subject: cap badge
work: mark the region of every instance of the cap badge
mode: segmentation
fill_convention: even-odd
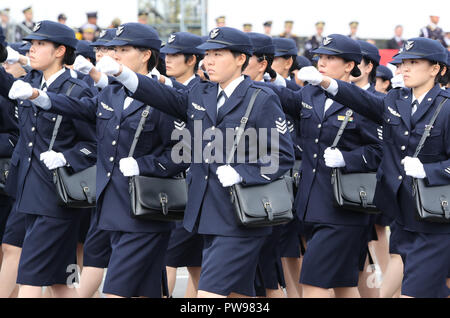
[[[168,40],[169,45],[170,44],[174,42],[176,37],[177,36],[173,34],[171,35],[170,36]]]
[[[325,46],[329,45],[332,41],[333,39],[329,37],[326,37],[325,39],[324,37],[323,44]]]
[[[415,41],[407,41],[405,45],[405,49],[408,51],[412,49],[415,43],[413,42]]]
[[[210,38],[213,39],[215,39],[219,34],[220,29],[216,28],[217,29],[213,29],[210,34]]]
[[[38,22],[33,29],[33,32],[37,32],[40,28],[41,26],[41,22]]]
[[[107,31],[106,33],[106,30],[102,30],[99,37],[102,38],[106,35]]]
[[[118,37],[122,34],[124,30],[124,26],[119,26],[116,32],[116,36]]]

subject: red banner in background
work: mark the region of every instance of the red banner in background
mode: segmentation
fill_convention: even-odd
[[[381,59],[380,64],[386,66],[389,62],[393,60],[393,56],[397,54],[399,50],[385,49],[381,49],[383,50],[378,50],[380,51]]]

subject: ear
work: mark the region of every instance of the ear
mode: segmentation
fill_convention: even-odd
[[[142,62],[147,64],[150,59],[152,55],[152,51],[149,49],[150,50],[146,50],[142,52],[143,54]]]
[[[194,67],[197,61],[197,57],[195,55],[191,55],[188,60],[186,64],[190,67]]]
[[[241,53],[243,54],[240,54],[237,58],[237,62],[238,66],[243,66],[247,58],[245,54]]]
[[[63,45],[58,46],[55,50],[55,55],[57,58],[61,58],[64,57],[64,56],[66,52],[66,47]]]
[[[356,65],[357,64],[353,61],[348,61],[350,62],[345,62],[344,68],[344,72],[347,74],[350,74],[353,70]]]
[[[267,68],[268,64],[267,60],[263,60],[260,64],[259,62],[259,66],[258,70],[260,73],[265,71]]]
[[[285,70],[290,70],[294,62],[294,61],[292,57],[288,59],[287,58],[285,65]]]

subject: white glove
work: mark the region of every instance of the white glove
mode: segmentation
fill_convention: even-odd
[[[407,176],[410,176],[417,179],[422,179],[426,178],[426,173],[423,165],[418,158],[406,157],[405,157],[402,162]]]
[[[399,75],[395,75],[391,80],[392,86],[394,88],[404,88],[405,86],[404,79],[402,74],[397,74]]]
[[[25,82],[21,80],[16,80],[13,84],[8,95],[10,99],[14,100],[19,99],[29,99],[33,94],[33,88],[30,84]]]
[[[75,61],[73,65],[74,70],[81,72],[81,73],[86,75],[90,73],[90,72],[94,67],[95,66],[84,57],[80,55],[75,59]]]
[[[324,77],[314,66],[309,66],[303,68],[298,72],[297,77],[301,81],[310,83],[312,85],[316,86],[318,85],[323,81]]]
[[[67,162],[63,154],[61,153],[57,153],[53,151],[49,151],[47,152],[41,153],[40,158],[41,162],[42,160],[46,166],[49,170],[54,170],[61,167],[66,166]]]
[[[324,153],[324,157],[326,166],[332,168],[338,168],[345,167],[346,165],[345,161],[341,152],[339,149],[335,149],[327,148]]]
[[[243,180],[242,178],[236,170],[230,166],[226,165],[228,166],[222,166],[217,169],[216,173],[223,187],[229,187],[242,182]]]
[[[105,56],[97,63],[96,68],[98,71],[103,73],[109,76],[113,76],[119,73],[120,71],[120,67],[121,65],[119,63],[109,56]]]
[[[120,170],[125,177],[139,176],[140,173],[139,168],[137,161],[134,158],[131,157],[127,158],[121,159],[119,164],[120,166]]]
[[[12,64],[17,63],[19,61],[20,57],[21,56],[19,52],[15,51],[15,50],[8,46],[7,48],[8,56],[6,60],[7,63]]]
[[[282,87],[287,87],[286,80],[286,79],[281,76],[281,75],[277,73],[277,75],[275,79],[272,83],[277,86]]]

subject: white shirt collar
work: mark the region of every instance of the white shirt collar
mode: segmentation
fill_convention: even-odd
[[[369,83],[362,87],[363,90],[368,90],[371,86],[371,84]]]
[[[192,75],[192,77],[191,77],[186,81],[182,84],[185,86],[188,86],[191,81],[195,79],[196,76],[194,75],[196,74]]]
[[[221,88],[219,84],[218,91],[217,97],[223,91],[225,91],[225,93],[228,99],[232,95],[235,90],[240,84],[242,82],[246,79],[245,78],[242,74],[241,76],[234,80],[224,89]]]
[[[429,91],[426,92],[421,96],[418,98],[417,99],[413,93],[412,99],[412,103],[413,103],[417,100],[419,104],[421,104],[423,100],[428,93]]]
[[[41,88],[43,84],[46,83],[47,89],[48,89],[53,82],[61,75],[67,70],[64,68],[61,69],[61,70],[55,73],[51,76],[50,77],[47,81],[45,79],[43,75],[42,77],[41,84]]]

